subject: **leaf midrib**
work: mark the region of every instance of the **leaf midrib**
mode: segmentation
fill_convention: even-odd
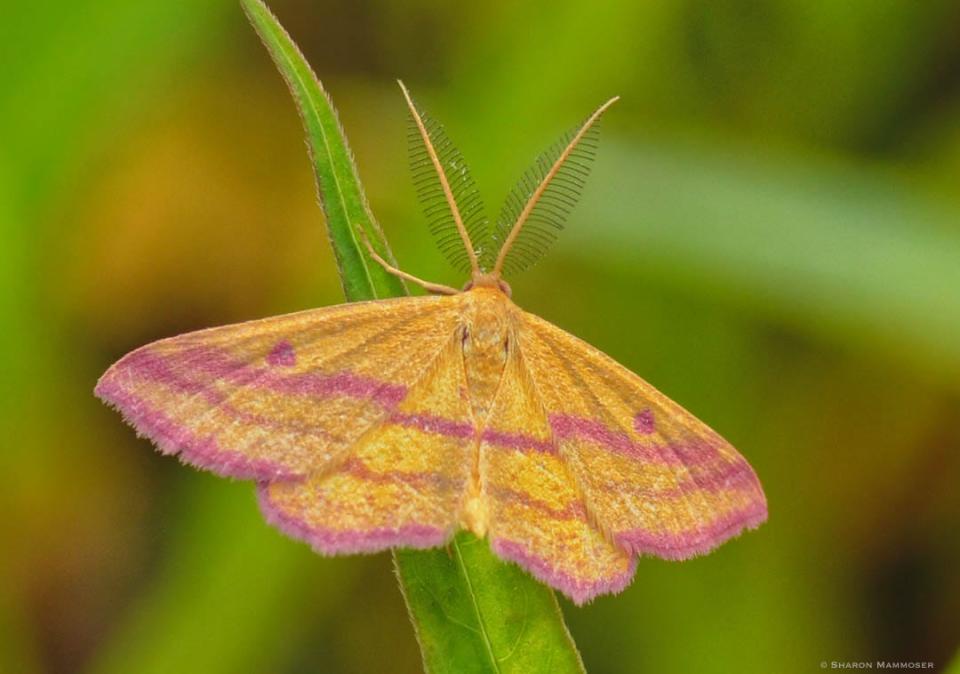
[[[476,596],[471,578],[462,556],[459,543],[454,537],[453,542],[453,547],[456,553],[458,564],[465,579],[468,590],[471,603],[474,609],[482,638],[493,669],[499,674],[501,671],[499,664],[494,654],[492,645]]]

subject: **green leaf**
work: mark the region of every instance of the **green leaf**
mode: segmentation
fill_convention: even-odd
[[[487,672],[584,672],[580,657],[564,623],[555,596],[549,588],[534,581],[517,566],[503,563],[493,555],[487,542],[463,531],[445,549],[422,551],[398,550],[394,556],[397,572],[418,638],[427,670],[436,674],[463,674]]]
[[[556,673],[584,671],[579,656],[565,625],[553,592],[514,566],[502,562],[494,556],[486,542],[462,533],[446,549],[397,551],[394,556],[397,573],[428,672],[493,672]],[[405,288],[371,261],[359,245],[353,226],[363,226],[378,249],[389,260],[389,247],[369,212],[351,155],[333,106],[298,48],[260,0],[242,0],[242,5],[292,91],[305,126],[319,190],[347,299],[355,300],[404,295]]]

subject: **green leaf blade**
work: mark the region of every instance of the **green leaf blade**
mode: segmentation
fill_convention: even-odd
[[[580,656],[562,618],[554,593],[514,565],[504,563],[493,554],[487,542],[461,532],[446,549],[418,550],[397,550],[394,554],[395,569],[421,649],[426,671],[437,673],[486,673],[562,674],[584,672]],[[350,301],[406,295],[405,286],[368,258],[354,227],[363,227],[375,248],[387,259],[393,261],[386,241],[371,215],[345,137],[330,100],[295,44],[261,0],[241,0],[242,5],[292,92],[304,123],[319,192],[346,297]]]
[[[395,555],[395,565],[417,634],[427,671],[437,674],[472,673],[541,673],[585,671],[578,652],[565,625],[553,591],[531,578],[517,566],[505,563],[495,557],[486,541],[462,531],[446,549],[419,551],[400,550]]]

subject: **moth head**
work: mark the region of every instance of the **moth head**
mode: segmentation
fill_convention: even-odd
[[[495,288],[501,291],[508,297],[512,297],[512,290],[509,284],[498,275],[496,274],[479,271],[474,273],[470,281],[467,282],[463,288],[464,292],[477,288]]]

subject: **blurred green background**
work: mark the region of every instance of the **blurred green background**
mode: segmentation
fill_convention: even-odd
[[[629,590],[564,612],[590,672],[811,672],[823,661],[906,659],[948,667],[960,635],[960,0],[647,0],[472,3],[274,0],[272,5],[334,96],[374,208],[404,269],[435,281],[459,286],[427,234],[406,169],[405,108],[393,79],[401,76],[470,160],[490,214],[535,154],[613,93],[623,99],[607,116],[595,174],[564,235],[540,264],[512,281],[518,303],[599,346],[685,405],[735,443],[754,465],[769,496],[770,522],[706,557],[680,564],[644,559]],[[0,672],[416,672],[418,650],[386,555],[325,559],[263,525],[249,484],[225,482],[158,455],[91,395],[95,379],[112,361],[137,345],[178,332],[342,301],[295,108],[237,4],[228,0],[97,0],[5,6],[0,33],[0,263],[3,471],[0,577]]]

